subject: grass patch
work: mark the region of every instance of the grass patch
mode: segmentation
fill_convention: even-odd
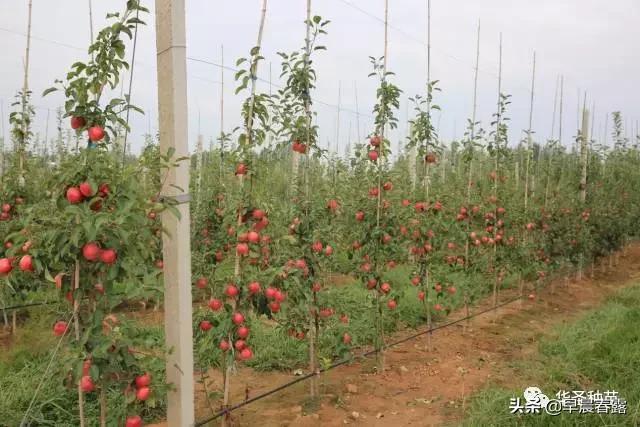
[[[477,394],[473,399],[469,412],[462,425],[467,426],[577,426],[640,426],[640,283],[616,293],[608,299],[606,304],[577,321],[559,328],[555,337],[541,341],[538,357],[521,364],[522,382],[519,388],[513,389],[491,386]],[[563,413],[559,416],[541,415],[511,415],[508,410],[510,397],[521,397],[524,389],[529,386],[538,386],[551,398],[558,390],[616,390],[627,403],[627,415]]]
[[[28,321],[18,329],[16,336],[12,338],[8,351],[0,351],[0,427],[12,427],[20,425],[25,414],[30,405],[37,387],[42,382],[39,392],[30,409],[24,425],[37,426],[75,427],[79,425],[77,398],[77,389],[66,382],[69,372],[65,371],[66,360],[77,356],[71,351],[62,350],[58,353],[47,376],[45,372],[58,339],[51,333],[51,326],[59,317],[57,305],[28,309]],[[128,411],[123,392],[119,390],[112,390],[107,394],[108,410],[108,425],[118,425],[126,416]],[[98,393],[87,393],[85,397],[85,418],[88,426],[99,426],[99,410]],[[156,407],[140,410],[141,415],[148,421],[164,417],[166,400],[162,397],[157,399]],[[155,341],[162,338],[162,328],[158,326],[139,326],[138,333],[150,340]],[[159,375],[155,381],[165,382]],[[158,360],[158,366],[164,366],[164,362]]]

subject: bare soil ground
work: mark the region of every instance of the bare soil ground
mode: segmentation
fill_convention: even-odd
[[[490,382],[509,386],[520,376],[513,362],[537,353],[539,337],[549,334],[554,326],[573,320],[589,309],[596,307],[610,294],[640,278],[640,244],[633,244],[620,254],[618,264],[609,268],[609,260],[603,260],[604,269],[597,265],[593,279],[588,277],[592,269],[585,270],[585,278],[580,281],[559,279],[536,295],[535,299],[514,302],[497,310],[433,333],[430,339],[426,335],[386,350],[386,370],[380,374],[374,373],[374,359],[364,359],[323,374],[321,378],[321,399],[314,407],[306,402],[310,383],[301,382],[278,393],[233,412],[228,423],[233,426],[296,426],[341,426],[347,424],[367,426],[431,426],[456,424],[461,418],[470,395]],[[259,373],[247,368],[241,368],[233,378],[232,403],[237,403],[292,380],[294,375],[285,373]],[[202,385],[198,383],[196,393],[196,419],[204,419],[220,408],[220,401],[206,402]],[[206,385],[209,391],[223,389],[220,372],[211,371]],[[471,314],[492,307],[491,297],[471,309]],[[517,290],[507,290],[500,293],[500,301],[507,301],[519,295]],[[390,342],[411,335],[415,331],[402,331],[388,338]],[[463,310],[449,315],[450,320],[465,317]],[[219,419],[209,425],[219,425]]]

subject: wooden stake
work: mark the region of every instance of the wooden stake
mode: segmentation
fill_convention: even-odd
[[[167,425],[172,426],[188,426],[194,423],[193,339],[192,332],[191,259],[190,236],[190,215],[188,202],[184,199],[176,206],[181,218],[168,213],[162,214],[162,223],[167,232],[163,234],[164,283],[165,309],[165,341],[168,352],[166,363],[166,381],[174,387],[167,393]],[[175,158],[188,156],[187,140],[188,104],[187,100],[186,65],[185,0],[156,0],[156,33],[160,142],[161,153],[175,149]],[[183,161],[176,167],[167,171],[167,175],[161,194],[165,197],[180,196],[178,188],[189,189],[189,163]]]

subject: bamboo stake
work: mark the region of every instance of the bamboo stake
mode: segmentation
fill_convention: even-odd
[[[340,122],[341,100],[341,81],[339,81],[338,84],[338,91],[337,112],[336,137],[335,146],[335,148],[336,156],[339,151],[340,129]]]
[[[497,114],[496,118],[495,139],[494,141],[495,145],[494,163],[495,175],[494,180],[493,193],[496,203],[494,211],[494,215],[497,221],[498,215],[497,209],[498,207],[498,193],[499,171],[500,135],[500,128],[502,120],[502,107],[501,103],[502,97],[501,93],[502,85],[502,33],[500,33],[499,40],[498,94],[497,105]],[[494,277],[493,292],[493,301],[494,309],[498,304],[499,272],[497,265],[497,247],[498,243],[495,239],[498,232],[496,224],[494,231],[493,260]],[[494,310],[494,322],[497,318],[497,310]]]
[[[589,111],[586,109],[584,109],[582,119],[582,128],[580,136],[580,142],[581,175],[580,184],[580,200],[584,206],[586,202],[587,169],[588,154],[589,124]]]
[[[220,182],[222,183],[223,178],[224,160],[224,152],[225,148],[224,143],[224,98],[225,88],[224,77],[225,73],[224,60],[224,47],[225,46],[221,45],[221,63],[220,72],[221,76],[220,89],[221,94],[220,95],[220,155],[219,172]]]
[[[92,0],[88,0],[89,21],[90,37],[90,43],[93,44],[94,40],[93,20],[93,15]]]
[[[79,289],[80,275],[80,263],[76,258],[73,282],[73,304],[74,308],[73,315],[76,342],[80,340],[79,308],[79,299],[76,291]],[[84,406],[84,402],[83,393],[80,380],[77,384],[78,396],[78,402],[80,425],[81,427],[85,427]]]
[[[544,208],[546,212],[548,205],[551,173],[553,153],[547,150],[548,159],[545,190],[544,201]],[[554,97],[554,103],[552,119],[551,136],[551,142],[553,140],[555,129],[556,114],[557,108],[558,98],[559,82],[560,76],[557,77],[556,82]],[[547,143],[547,149],[549,146]]]
[[[356,116],[356,120],[357,138],[358,142],[361,142],[360,124],[359,115],[358,93],[356,81],[354,79],[354,88],[355,100]]]
[[[533,109],[534,102],[535,84],[536,58],[536,53],[534,50],[533,55],[533,66],[531,88],[530,106],[529,119],[529,126],[527,134],[526,162],[525,171],[524,196],[524,210],[526,215],[528,206],[529,192],[529,176],[530,164],[532,141],[532,131]]]
[[[314,313],[309,319],[309,331],[308,335],[309,343],[309,366],[310,372],[315,374],[310,379],[310,397],[315,400],[319,394],[318,378],[319,372],[317,360],[317,338],[319,330],[319,325],[317,319],[317,303],[315,293],[313,303],[309,308],[309,312]],[[310,65],[311,45],[311,0],[306,0],[306,18],[305,22],[306,26],[304,64],[306,70]],[[307,118],[306,123],[306,146],[310,149],[311,137],[312,114],[310,102],[307,96],[304,100],[305,113]],[[305,199],[308,200],[310,195],[309,190],[310,186],[308,173],[309,163],[307,158],[305,172]],[[336,141],[339,136],[339,111],[340,107],[338,105],[338,128],[336,131]],[[307,85],[306,89],[308,96],[309,89]],[[340,98],[340,86],[338,98]]]
[[[377,353],[378,369],[378,373],[384,373],[385,362],[384,343],[384,337],[382,315],[382,308],[379,295],[376,292],[376,303],[378,311],[378,324],[377,331],[379,335],[380,345],[379,352]],[[384,161],[384,150],[380,150],[377,171],[377,186],[378,192],[376,204],[376,229],[380,228],[381,221],[382,201],[382,169]],[[385,0],[384,23],[384,32],[383,75],[383,79],[386,79],[386,75],[388,59],[388,0]],[[382,147],[384,145],[385,137],[385,126],[383,125],[379,130]],[[379,259],[377,255],[376,260],[376,272],[380,270]]]
[[[29,89],[29,76],[30,54],[32,20],[32,0],[29,0],[28,7],[27,43],[26,47],[24,63],[24,73],[22,93],[21,97],[22,117],[22,141],[18,141],[19,147],[19,185],[24,186],[24,174],[26,146],[28,142],[28,121],[26,118],[28,108],[27,104],[27,100]]]
[[[104,388],[101,388],[99,396],[100,406],[100,426],[102,427],[106,427],[107,413],[107,406],[106,393]]]
[[[558,138],[558,142],[561,147],[563,147],[562,141],[563,121],[563,117],[564,85],[564,78],[562,74],[560,77],[560,92],[559,109]],[[560,176],[558,180],[557,187],[557,191],[559,190],[562,179],[562,176],[564,168],[560,168]]]
[[[203,135],[199,132],[197,141],[196,152],[197,171],[196,192],[196,196],[195,211],[198,212],[199,210],[201,198],[202,177],[203,173]],[[199,118],[199,124],[200,122],[200,116]]]
[[[477,34],[476,59],[474,74],[473,106],[472,114],[471,135],[470,133],[471,143],[472,148],[475,140],[475,131],[477,107],[477,97],[478,75],[479,68],[480,46],[480,32],[481,28],[480,21],[478,21]],[[468,166],[467,186],[466,203],[468,209],[471,201],[471,195],[473,167],[473,156],[471,153]],[[465,270],[469,264],[468,262],[469,256],[469,241],[467,237],[465,244]],[[470,224],[469,224],[468,220],[466,230],[468,237]]]
[[[588,145],[589,119],[589,111],[584,107],[582,118],[582,128],[579,134],[578,141],[580,145],[580,159],[581,167],[580,190],[580,202],[584,208],[586,201],[587,168]],[[581,252],[579,261],[578,280],[581,280],[583,276],[584,256]],[[586,102],[586,95],[585,97],[585,104]]]
[[[4,122],[4,101],[0,99],[0,129],[1,133],[0,138],[0,182],[4,182],[5,156],[5,138],[6,138]]]

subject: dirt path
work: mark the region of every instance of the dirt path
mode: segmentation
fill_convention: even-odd
[[[324,426],[341,426],[347,424],[373,426],[428,426],[454,423],[459,420],[469,396],[489,382],[508,385],[519,375],[510,363],[536,353],[539,338],[555,325],[570,321],[601,303],[606,296],[640,278],[640,244],[634,244],[620,257],[618,265],[603,273],[596,267],[595,278],[569,282],[567,287],[564,280],[554,282],[555,293],[551,295],[549,286],[533,301],[515,302],[498,310],[435,332],[428,350],[426,335],[386,351],[386,371],[381,375],[372,374],[374,361],[366,360],[338,368],[323,375],[321,388],[322,400],[316,412],[308,414],[303,406],[309,385],[303,382],[234,412],[231,420],[233,426]],[[247,391],[253,396],[293,379],[291,375],[280,373],[258,374],[249,369],[241,369],[234,379],[235,390],[233,402],[243,401]],[[211,414],[198,385],[197,418],[202,420]],[[221,388],[219,375],[215,373],[207,388],[214,390]],[[518,295],[516,290],[502,292],[500,299],[506,301]],[[491,307],[488,299],[473,309],[472,313]],[[464,312],[450,314],[450,320],[464,317]],[[402,338],[402,332],[392,338]],[[414,332],[406,330],[405,336]],[[219,425],[218,420],[209,425]]]

